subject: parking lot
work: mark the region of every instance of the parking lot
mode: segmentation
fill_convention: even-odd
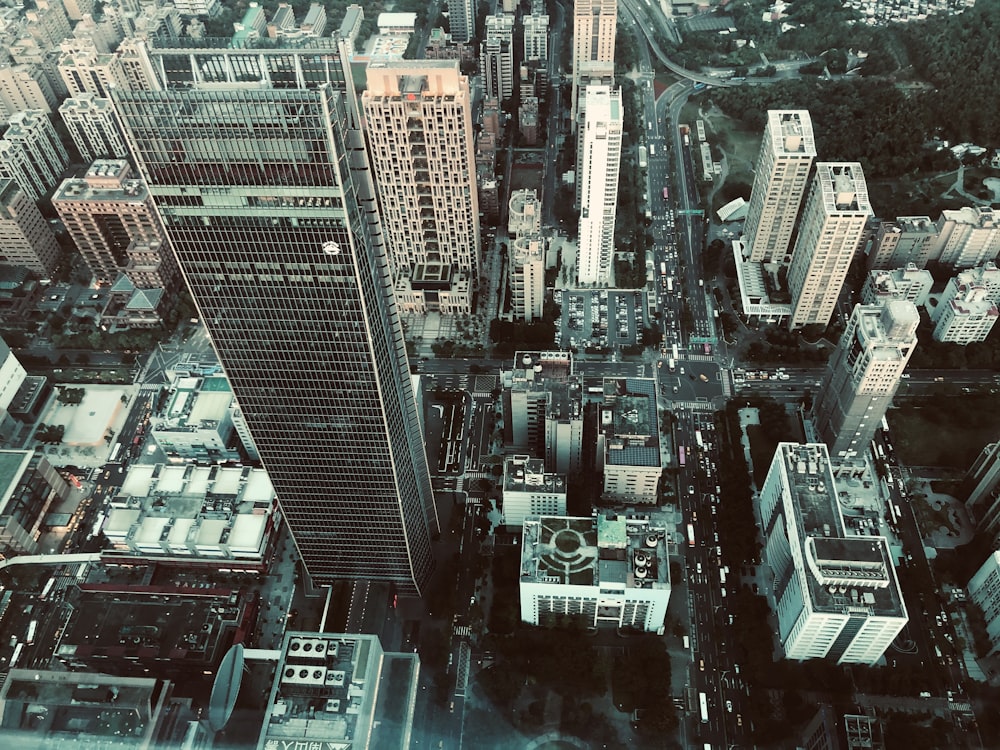
[[[614,350],[641,342],[641,330],[646,326],[644,291],[584,290],[555,290],[555,302],[561,305],[562,312],[559,333],[561,345],[570,349],[601,348]]]

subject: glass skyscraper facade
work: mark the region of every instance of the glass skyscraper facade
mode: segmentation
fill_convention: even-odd
[[[344,86],[337,39],[312,39],[306,45],[284,48],[264,39],[259,49],[227,49],[229,39],[188,48],[149,48],[150,63],[160,79],[153,90],[113,93],[128,141],[156,203],[185,278],[224,367],[311,579],[320,585],[344,578],[395,582],[403,593],[420,593],[432,569],[431,540],[438,524],[398,314],[352,88]]]

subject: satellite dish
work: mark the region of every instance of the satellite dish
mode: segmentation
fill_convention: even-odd
[[[227,653],[220,664],[211,693],[208,711],[208,723],[213,732],[221,731],[225,727],[233,712],[239,691],[244,665],[244,648],[242,644],[235,644]]]

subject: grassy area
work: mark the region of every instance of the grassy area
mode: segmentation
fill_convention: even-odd
[[[984,445],[1000,439],[1000,426],[994,416],[1000,409],[1000,397],[994,394],[969,394],[959,398],[942,398],[929,400],[919,405],[907,405],[889,412],[888,419],[899,459],[904,465],[946,467],[964,471],[972,464]]]

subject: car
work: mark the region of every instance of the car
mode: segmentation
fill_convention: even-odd
[[[705,664],[704,659],[701,659],[700,662],[700,671],[705,671]]]
[[[688,489],[688,493],[692,495],[695,494],[695,489],[693,485],[689,485]]]
[[[742,718],[741,714],[737,714],[737,725],[741,727],[743,726]]]
[[[733,705],[731,700],[726,700],[725,704],[727,712],[733,712]]]

